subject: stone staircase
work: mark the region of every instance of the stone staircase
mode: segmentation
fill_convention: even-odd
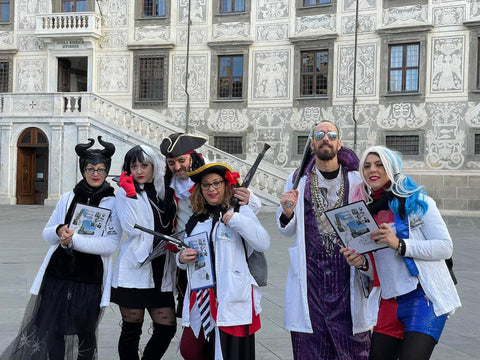
[[[169,123],[168,119],[159,113],[155,112],[155,116],[145,116],[145,114],[153,115],[151,111],[143,114],[119,105],[114,102],[91,93],[83,93],[21,94],[0,94],[0,113],[1,121],[20,121],[18,117],[28,120],[31,116],[31,123],[35,124],[39,117],[48,118],[50,123],[58,122],[75,124],[83,129],[97,128],[108,134],[112,134],[117,139],[125,145],[144,144],[157,148],[164,137],[173,132],[183,132],[185,130]],[[262,160],[250,185],[252,189],[265,205],[278,205],[279,198],[283,191],[288,172],[283,169],[279,169],[266,161]],[[206,143],[199,151],[211,162],[224,162],[240,173],[242,180],[255,161],[257,154],[249,154],[244,160],[222,151]],[[204,134],[197,133],[197,135],[208,137]],[[263,144],[259,144],[259,149],[263,148]],[[87,129],[87,136],[92,136]]]

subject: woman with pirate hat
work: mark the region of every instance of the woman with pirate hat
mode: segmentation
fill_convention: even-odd
[[[76,145],[75,150],[79,158],[80,171],[83,177],[73,190],[63,194],[42,233],[44,240],[51,245],[30,291],[33,295],[26,310],[23,322],[18,336],[1,355],[0,359],[47,359],[52,360],[97,359],[97,345],[96,332],[102,307],[109,306],[111,282],[112,256],[120,241],[121,231],[115,208],[114,190],[106,180],[111,164],[111,158],[115,151],[115,146],[105,141],[99,136],[98,141],[105,149],[90,149],[94,144],[94,139],[89,139],[89,143]],[[105,232],[100,236],[75,233],[69,228],[75,207],[79,203],[105,208],[112,210]]]
[[[203,166],[188,174],[195,184],[191,199],[193,213],[186,226],[186,236],[206,233],[213,266],[213,286],[206,289],[193,290],[189,281],[184,302],[182,317],[183,330],[180,347],[181,355],[188,360],[219,359],[255,359],[255,343],[254,334],[260,327],[260,306],[261,292],[255,280],[249,271],[246,259],[254,250],[261,251],[267,250],[270,244],[270,237],[249,206],[241,206],[238,212],[234,212],[231,205],[234,194],[234,188],[238,183],[239,174],[233,172],[229,166],[219,163],[212,163]],[[177,253],[177,266],[187,270],[190,279],[200,255],[194,248],[188,248]],[[184,241],[189,241],[187,236]]]
[[[176,331],[176,324],[174,295],[176,266],[175,255],[167,244],[157,237],[132,227],[136,224],[166,235],[173,234],[176,208],[172,190],[166,186],[164,177],[165,163],[158,152],[145,145],[136,145],[126,153],[119,182],[120,188],[117,193],[117,208],[122,228],[128,237],[121,245],[112,281],[112,301],[119,306],[122,319],[122,328],[118,344],[119,360],[138,360],[139,343],[146,309],[152,319],[151,336],[143,351],[142,360],[160,359],[166,351]],[[159,250],[157,257],[150,261],[145,261],[153,249]]]
[[[172,133],[163,139],[160,145],[161,153],[165,156],[167,165],[165,177],[165,184],[172,189],[177,206],[175,222],[176,226],[175,233],[185,230],[185,225],[192,214],[190,199],[191,192],[195,184],[188,176],[188,172],[193,171],[206,164],[202,154],[196,150],[206,143],[206,138],[196,135],[181,133]],[[241,205],[247,204],[256,215],[261,207],[261,201],[257,196],[244,187],[236,187],[234,196],[238,198]],[[177,317],[181,317],[184,296],[187,282],[185,270],[177,269],[177,309],[176,313]]]

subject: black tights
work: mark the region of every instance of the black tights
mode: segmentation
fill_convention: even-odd
[[[403,340],[387,335],[374,332],[372,338],[369,360],[429,360],[437,341],[434,338],[427,334],[411,331],[413,332],[405,332]]]
[[[78,360],[89,360],[94,359],[96,351],[96,341],[95,330],[92,331],[88,330],[80,330],[78,333]],[[49,360],[64,360],[65,352],[65,344],[64,335],[60,333],[50,332],[48,334],[47,341]]]
[[[145,347],[142,360],[158,360],[164,355],[176,331],[176,320],[174,308],[167,307],[163,308],[155,308],[147,309],[153,322],[152,336]],[[118,346],[119,354],[121,360],[134,360],[139,359],[138,354],[138,348],[144,317],[145,309],[131,309],[120,307],[123,323]]]

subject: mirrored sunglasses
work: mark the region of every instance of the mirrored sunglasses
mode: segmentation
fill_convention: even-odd
[[[337,139],[338,138],[338,134],[336,132],[330,131],[326,133],[322,131],[320,131],[314,133],[314,139],[317,141],[323,140],[326,134],[328,138],[328,139],[332,141]]]

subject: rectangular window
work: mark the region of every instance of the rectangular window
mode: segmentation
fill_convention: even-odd
[[[297,139],[297,145],[296,154],[299,155],[303,155],[305,148],[306,142],[307,142],[309,138],[308,134],[307,136],[298,136]]]
[[[418,92],[419,88],[419,52],[420,46],[417,42],[412,44],[392,45],[389,46],[389,76],[388,89],[389,93],[399,93]]]
[[[321,50],[319,51],[305,51],[301,52],[301,96],[308,96],[325,95],[327,94],[328,72],[328,50]]]
[[[390,148],[390,149],[398,151],[404,155],[419,155],[419,151],[420,135],[386,135],[386,147]]]
[[[305,7],[310,6],[323,5],[332,3],[331,2],[331,0],[304,0],[304,5]]]
[[[87,0],[63,0],[63,12],[86,12]]]
[[[475,134],[474,141],[474,154],[476,155],[480,155],[480,134]]]
[[[245,0],[220,0],[221,2],[220,9],[220,13],[227,13],[244,12],[245,10]]]
[[[138,97],[139,101],[154,101],[163,100],[164,78],[164,71],[165,59],[161,56],[154,56],[150,57],[143,57],[139,58],[139,86]]]
[[[9,22],[10,20],[10,0],[0,0],[0,21],[3,22]]]
[[[8,61],[2,60],[4,61],[0,61],[0,93],[4,93],[9,92],[9,87],[10,67],[10,62]]]
[[[166,7],[165,0],[143,0],[143,7],[142,16],[145,17],[151,17],[166,16]]]
[[[219,149],[227,153],[235,155],[241,154],[243,153],[242,146],[242,140],[243,140],[241,136],[217,136],[219,137],[214,137],[214,146]]]
[[[228,56],[219,56],[218,86],[218,99],[241,99],[243,91],[243,55],[232,55]]]

